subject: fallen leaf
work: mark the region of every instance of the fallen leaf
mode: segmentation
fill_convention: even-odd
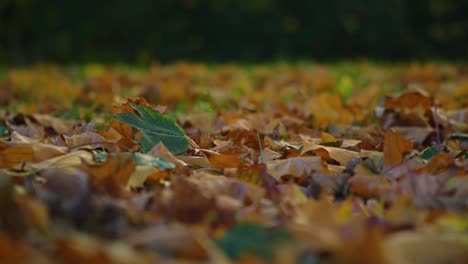
[[[93,187],[101,191],[106,192],[115,197],[120,197],[126,195],[125,188],[130,177],[134,171],[136,166],[132,160],[132,156],[116,156],[118,157],[108,156],[106,160],[101,164],[90,164],[85,162],[79,167],[90,176],[90,180]]]
[[[320,144],[335,143],[337,141],[335,137],[332,135],[328,133],[324,132],[322,132],[321,137]]]
[[[342,166],[346,165],[349,161],[355,157],[359,156],[359,153],[345,149],[325,146],[307,142],[304,142],[301,151],[301,156],[311,151],[313,151],[320,157],[324,158],[324,160],[331,159],[338,161]]]
[[[468,260],[468,237],[463,234],[445,234],[414,232],[406,232],[398,233],[390,236],[385,243],[386,256],[388,263],[408,264],[429,263],[466,263]]]
[[[266,163],[268,173],[273,176],[275,180],[280,181],[282,176],[290,176],[297,177],[310,175],[315,172],[324,172],[324,167],[320,157],[297,157],[281,160],[274,160]]]
[[[125,112],[111,116],[115,119],[121,122],[136,128],[142,132],[143,136],[140,141],[141,146],[145,152],[150,151],[157,143],[161,142],[174,154],[179,154],[186,151],[189,146],[189,144],[185,134],[182,128],[176,124],[174,120],[167,116],[164,116],[159,112],[147,107],[131,104],[131,105],[140,116],[138,116],[134,113],[130,112]]]
[[[240,166],[242,164],[240,158],[236,155],[218,154],[216,155],[210,155],[208,159],[209,159],[211,166],[214,168],[222,169],[227,168],[236,168]]]
[[[88,131],[80,134],[74,134],[70,136],[64,135],[63,134],[63,138],[66,144],[70,148],[79,148],[88,147],[95,148],[102,147],[112,152],[117,151],[116,143],[117,145],[117,140],[112,141],[92,131]]]
[[[253,255],[257,255],[267,260],[272,260],[275,254],[275,248],[281,243],[292,243],[292,238],[286,230],[271,228],[267,228],[263,226],[252,224],[241,224],[234,227],[221,238],[217,243],[226,254],[233,259],[237,259],[243,256],[252,254]],[[244,239],[247,235],[251,239]]]
[[[374,176],[356,175],[349,180],[350,192],[355,195],[368,199],[373,198],[380,199],[386,194],[390,192],[393,189],[387,179],[382,176]]]
[[[31,146],[18,144],[17,145],[13,144],[8,144],[4,141],[0,141],[0,168],[10,168],[20,163],[28,162],[33,161],[34,152]]]
[[[319,128],[324,129],[329,124],[341,124],[345,125],[350,124],[353,120],[353,116],[343,105],[339,96],[325,93],[312,97],[306,101],[303,112],[306,117],[314,116],[316,121]]]
[[[385,104],[385,109],[398,109],[407,108],[409,109],[420,108],[424,110],[430,110],[433,104],[433,99],[429,97],[418,92],[406,92],[396,98],[390,97],[386,97]]]
[[[393,167],[402,163],[404,155],[411,152],[413,148],[412,142],[406,139],[399,133],[388,130],[384,136],[384,169],[388,169]]]

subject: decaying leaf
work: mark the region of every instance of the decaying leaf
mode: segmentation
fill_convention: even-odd
[[[51,65],[6,69],[1,83],[4,106],[0,111],[0,263],[18,263],[243,263],[468,263],[467,251],[468,146],[466,65],[441,63],[384,65],[365,62],[324,65],[279,63],[260,66],[211,65],[180,62],[167,65],[153,64],[147,70],[91,64],[69,69]]]

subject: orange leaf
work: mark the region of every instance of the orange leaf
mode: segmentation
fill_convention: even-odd
[[[335,124],[348,125],[354,121],[354,117],[352,113],[344,106],[339,96],[327,93],[312,97],[307,100],[304,105],[303,114],[308,117],[314,116],[316,123],[319,128],[326,128],[328,124]]]
[[[378,176],[360,175],[356,175],[349,180],[350,188],[350,192],[354,194],[367,199],[370,198],[375,198],[379,199],[384,194],[391,190],[391,187],[388,181],[384,177]]]
[[[103,164],[97,165],[91,165],[86,163],[82,164],[81,169],[89,174],[91,179],[92,185],[99,190],[104,191],[115,197],[119,197],[123,196],[125,192],[125,188],[130,177],[134,171],[136,166],[132,161],[132,156],[121,157],[117,157],[109,156]]]
[[[406,108],[410,109],[419,108],[426,110],[430,109],[433,103],[433,99],[418,92],[408,92],[401,95],[395,99],[391,97],[387,97],[385,101],[385,109],[397,109]]]
[[[33,160],[33,149],[31,146],[23,145],[9,145],[5,143],[0,141],[0,168],[10,168],[17,164],[25,162],[29,162]]]
[[[240,158],[236,155],[221,154],[217,155],[211,155],[209,158],[210,163],[213,168],[221,169],[228,168],[236,168],[240,166],[242,164]]]
[[[400,133],[389,130],[384,134],[384,169],[390,168],[402,163],[403,159],[403,155],[412,151],[413,147],[413,143],[409,140],[405,139]]]
[[[454,165],[454,158],[451,154],[447,153],[438,153],[432,158],[428,164],[416,171],[417,172],[422,173],[420,172],[426,171],[434,175],[448,169]]]
[[[0,254],[2,257],[2,263],[28,263],[27,259],[31,256],[32,250],[29,245],[24,242],[19,240],[15,240],[1,233],[0,238]]]

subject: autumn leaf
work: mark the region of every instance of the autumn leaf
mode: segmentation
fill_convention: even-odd
[[[332,135],[326,132],[322,132],[321,137],[320,144],[323,144],[332,143],[336,142],[336,138]]]
[[[354,119],[352,114],[346,109],[341,101],[340,97],[336,95],[328,94],[325,93],[315,97],[312,97],[306,101],[303,112],[306,117],[313,116],[315,119],[319,128],[325,128],[329,124],[341,124],[346,125],[351,123]]]
[[[383,177],[375,175],[374,176],[362,175],[356,175],[349,180],[350,192],[355,195],[362,197],[366,199],[374,198],[378,199],[382,197],[392,189],[388,180]]]
[[[412,142],[404,138],[400,133],[389,130],[384,134],[384,169],[388,169],[393,167],[402,163],[404,155],[412,151],[413,147]]]
[[[0,140],[0,168],[10,168],[17,164],[25,162],[29,162],[33,160],[34,151],[31,146],[18,144],[18,146],[8,144]]]
[[[320,157],[297,157],[283,160],[274,160],[266,163],[268,173],[273,176],[278,182],[282,176],[289,175],[295,177],[305,176],[309,175],[314,172],[323,172],[323,165]]]
[[[403,94],[396,98],[391,97],[387,97],[385,103],[385,109],[401,109],[405,108],[410,109],[420,108],[424,110],[428,110],[432,107],[433,103],[433,99],[418,92],[408,92]]]
[[[240,166],[242,164],[240,159],[238,156],[234,155],[220,154],[216,154],[218,155],[210,155],[209,160],[213,168],[223,169],[226,168],[236,168]]]
[[[174,154],[179,154],[184,152],[189,148],[189,143],[182,128],[176,124],[174,120],[148,107],[131,104],[132,108],[136,110],[140,116],[138,116],[134,113],[129,112],[125,112],[112,116],[112,118],[136,128],[142,132],[143,136],[140,141],[140,144],[144,152],[150,151],[157,143],[161,142]]]
[[[90,176],[90,180],[93,187],[101,191],[106,192],[115,197],[120,197],[125,195],[125,188],[130,177],[134,170],[136,166],[133,162],[131,156],[117,157],[110,156],[101,164],[90,164],[86,162],[81,165],[81,169],[85,172]]]
[[[4,263],[119,263],[123,264],[196,262],[227,263],[467,263],[466,215],[468,191],[468,111],[466,65],[446,63],[391,65],[363,61],[319,65],[311,63],[254,65],[216,65],[184,62],[164,64],[154,63],[147,70],[133,67],[91,64],[79,66],[42,65],[0,69],[0,93],[7,98],[0,110],[0,253]]]

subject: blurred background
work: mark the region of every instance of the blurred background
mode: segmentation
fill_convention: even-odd
[[[327,0],[295,0],[283,1],[261,0],[151,0],[129,1],[125,0],[103,1],[88,0],[74,1],[52,0],[0,0],[0,65],[14,65],[41,62],[73,63],[94,62],[104,62],[149,63],[154,60],[165,62],[179,59],[218,62],[234,61],[253,62],[259,61],[309,59],[329,60],[349,58],[366,58],[390,60],[432,59],[461,60],[468,58],[468,24],[468,1],[454,0]]]

